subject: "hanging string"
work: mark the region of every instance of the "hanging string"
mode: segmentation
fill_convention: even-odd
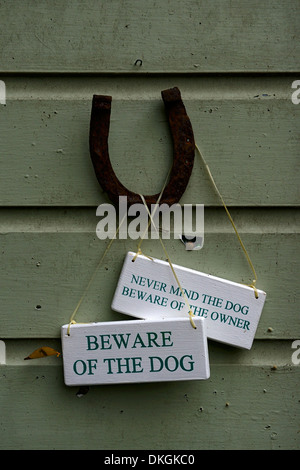
[[[151,224],[152,222],[157,232],[157,230],[150,215],[150,219],[149,220],[148,225],[139,241],[137,249],[137,252],[133,260],[134,262],[135,260],[139,254],[143,254],[144,256],[148,256],[141,252],[141,246],[146,234],[148,231]],[[153,212],[152,217],[154,217],[156,211],[159,206],[159,204],[165,188],[167,184],[171,170],[171,168],[170,168],[163,186],[155,205]],[[143,196],[143,195],[139,194],[148,212],[149,213],[147,205]]]
[[[73,312],[70,318],[67,331],[67,334],[70,335],[70,329],[72,324],[76,324],[75,317],[88,291],[91,285],[94,280],[97,273],[105,258],[111,247],[113,242],[116,238],[121,226],[125,219],[127,214],[125,214],[118,227],[114,235],[110,241],[99,262],[83,294],[79,300],[76,307]],[[168,181],[169,175],[172,169],[170,168],[163,186],[157,201],[154,214],[156,210],[161,199],[163,193]],[[151,223],[151,218],[148,226],[144,233],[142,239],[141,237],[140,245]],[[137,254],[142,254],[141,250],[139,245],[137,253],[134,259],[139,255]],[[147,204],[146,207],[147,209]]]
[[[140,196],[145,206],[150,218],[150,223],[152,222],[155,229],[158,235],[161,244],[173,274],[178,285],[180,289],[182,295],[188,308],[188,312],[190,319],[191,325],[192,325],[195,330],[196,326],[193,320],[194,315],[191,310],[187,299],[179,280],[166,249],[164,244],[160,236],[156,226],[154,223],[153,219],[153,215],[149,210],[145,200],[144,196],[140,194]],[[135,260],[139,253],[140,254],[141,254],[140,245],[141,244],[143,239],[140,240],[138,251],[134,259]],[[157,208],[158,203],[157,201],[156,206]]]
[[[188,308],[188,312],[190,319],[191,325],[196,329],[193,319],[194,315],[191,310],[187,299],[171,261],[164,244],[154,223],[153,218],[157,209],[168,180],[171,169],[170,169],[162,189],[156,203],[153,213],[150,212],[146,203],[144,196],[140,194],[141,199],[149,215],[150,219],[147,227],[139,242],[136,255],[133,259],[134,262],[138,256],[138,255],[143,254],[141,250],[141,246],[146,234],[149,229],[151,223],[152,223],[158,235],[162,247],[171,269],[183,297]],[[242,241],[231,215],[219,190],[215,182],[211,172],[197,144],[194,144],[202,160],[208,174],[211,182],[219,198],[220,199],[233,228],[251,269],[253,273],[254,277],[252,284],[247,285],[254,290],[255,297],[258,298],[258,291],[256,287],[257,277],[256,272],[250,257]],[[114,235],[110,241],[101,258],[83,294],[79,300],[70,318],[67,331],[67,334],[70,335],[70,329],[71,325],[76,323],[75,317],[97,273],[111,247],[113,242],[116,238],[122,224],[126,218],[126,214],[125,214]],[[152,259],[149,255],[148,258]]]
[[[110,241],[103,254],[85,290],[83,294],[78,302],[76,307],[73,312],[70,318],[68,327],[67,332],[68,335],[70,335],[70,330],[71,324],[75,324],[75,317],[91,285],[94,280],[97,273],[105,258],[111,247],[114,240],[115,240],[120,228],[126,217],[126,214],[125,214],[118,227],[114,235]]]
[[[231,223],[241,246],[245,255],[249,265],[253,273],[254,277],[253,283],[248,285],[249,287],[253,288],[255,295],[256,298],[258,298],[258,292],[256,287],[257,277],[253,264],[247,251],[243,243],[236,227],[230,213],[220,192],[215,182],[211,172],[197,144],[195,144],[197,150],[205,166],[211,182],[218,196],[221,201],[224,208]]]

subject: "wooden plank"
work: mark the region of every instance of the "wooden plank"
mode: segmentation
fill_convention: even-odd
[[[289,365],[299,365],[293,359],[292,355],[296,350],[296,360],[299,361],[300,355],[300,348],[298,342],[295,346],[294,340],[288,340],[272,339],[267,341],[264,339],[256,339],[251,350],[233,348],[220,342],[208,341],[209,357],[210,364],[214,366],[223,364],[232,365],[236,365],[240,367],[251,366],[275,367],[274,370],[278,367]],[[5,365],[9,366],[21,366],[25,367],[40,366],[63,366],[62,357],[62,349],[61,336],[59,339],[47,338],[6,339],[1,341],[4,345],[6,353]],[[42,347],[49,347],[61,354],[60,356],[54,355],[32,360],[28,360],[24,361],[24,358],[29,356],[34,351]]]
[[[298,2],[255,0],[242,3],[238,0],[213,0],[209,2],[192,2],[188,0],[176,0],[171,3],[145,0],[130,0],[123,3],[118,0],[96,2],[92,0],[76,1],[52,1],[50,5],[47,1],[17,0],[12,2],[1,0],[2,25],[1,32],[2,55],[1,72],[82,72],[101,73],[114,72],[123,73],[176,72],[191,73],[208,72],[299,71],[299,30],[297,20],[300,12]],[[135,64],[137,59],[142,59],[142,66]]]
[[[0,424],[1,437],[0,446],[1,450],[58,449],[70,450],[91,449],[116,450],[135,449],[183,449],[190,450],[219,449],[290,450],[299,448],[299,367],[287,363],[278,366],[276,370],[268,363],[256,365],[213,364],[211,368],[211,378],[206,381],[181,382],[160,384],[142,384],[126,385],[126,394],[123,385],[91,387],[86,395],[78,399],[76,389],[64,386],[62,365],[48,365],[44,362],[31,363],[25,366],[19,365],[0,366],[1,393],[0,398],[1,417]],[[45,358],[39,361],[49,361]]]
[[[6,100],[0,95],[0,219],[1,300],[0,321],[0,449],[106,449],[158,449],[299,449],[299,350],[300,325],[298,311],[299,240],[298,211],[299,153],[298,122],[300,107],[292,103],[292,83],[299,78],[299,3],[267,0],[213,0],[208,2],[136,0],[118,1],[70,0],[50,2],[30,0],[1,1],[1,87],[6,86]],[[258,274],[258,287],[267,292],[267,300],[251,351],[244,351],[209,340],[210,380],[92,387],[81,399],[76,389],[64,385],[62,356],[23,361],[36,347],[49,346],[61,352],[60,326],[68,322],[107,244],[96,237],[96,206],[108,201],[96,182],[89,156],[88,137],[92,93],[113,95],[110,143],[112,163],[122,182],[138,192],[159,192],[172,161],[172,146],[159,92],[172,86],[180,86],[197,141],[230,208]],[[247,263],[198,157],[183,203],[202,203],[206,206],[204,247],[197,252],[187,252],[180,241],[165,241],[172,262],[238,282],[249,283],[252,279]],[[135,240],[116,240],[76,316],[77,321],[117,322],[125,318],[110,308],[126,251],[137,249]],[[147,255],[164,258],[158,241],[144,241],[143,250]]]
[[[266,298],[266,293],[258,289],[254,295],[254,289],[248,286],[174,264],[172,265],[178,279],[174,276],[168,261],[164,261],[153,257],[149,257],[133,252],[127,252],[111,306],[113,310],[131,316],[147,320],[177,318],[186,318],[190,311],[195,318],[199,317],[205,319],[206,333],[208,338],[238,347],[251,349],[253,341]]]
[[[266,84],[267,94],[249,84],[235,95],[234,86],[229,86],[223,99],[220,95],[214,96],[214,88],[223,83],[213,80],[206,87],[203,96],[194,88],[188,92],[188,83],[184,81],[183,98],[194,129],[195,138],[209,166],[226,203],[233,206],[282,205],[297,205],[299,200],[299,145],[297,123],[300,107],[291,102],[291,82],[285,79],[278,88],[278,82]],[[57,83],[50,80],[51,89],[50,97],[43,88],[39,98],[39,81],[32,84],[29,79],[21,84],[23,88],[27,85],[31,88],[26,93],[16,91],[17,83],[12,81],[12,96],[8,94],[7,105],[0,109],[0,123],[2,132],[1,147],[0,204],[8,206],[44,205],[83,206],[95,206],[109,201],[96,180],[89,153],[88,137],[92,94],[100,90],[93,81],[89,86],[90,93],[83,89],[74,98],[68,95],[76,88],[76,80],[69,88],[64,84],[61,95],[54,91]],[[159,82],[156,89],[155,83],[139,96],[128,97],[127,91],[113,100],[109,144],[111,161],[117,175],[125,185],[134,191],[153,194],[160,191],[172,162],[173,148],[160,95],[164,83]],[[187,189],[181,202],[191,204],[220,205],[198,154],[196,152],[194,169]],[[263,94],[269,95],[261,98],[254,97]],[[106,81],[103,90],[108,92]]]
[[[96,215],[97,207],[0,207],[1,229],[2,234],[31,232],[29,233],[56,233],[77,232],[95,234],[98,223],[102,218]],[[230,212],[241,234],[276,233],[286,234],[299,233],[299,209],[295,207],[231,207]],[[204,206],[204,234],[229,233],[233,233],[233,228],[223,207],[210,207]],[[171,220],[170,227],[171,231],[170,235],[173,239],[173,221]],[[127,231],[130,223],[132,218],[128,217]],[[195,221],[195,212],[193,209],[192,217]]]
[[[2,308],[0,314],[1,338],[56,338],[60,336],[60,326],[68,322],[96,267],[108,243],[99,240],[93,232],[88,233],[72,231],[63,232],[41,231],[25,233],[21,232],[1,234],[1,296]],[[299,238],[297,233],[275,233],[266,226],[266,232],[251,233],[242,233],[243,239],[257,272],[258,278],[258,287],[267,293],[267,299],[257,332],[256,338],[287,338],[294,339],[300,336],[300,330],[297,301],[299,264]],[[187,252],[183,244],[178,240],[164,240],[172,262],[237,282],[248,283],[252,281],[251,272],[234,233],[224,232],[205,233],[204,248],[197,252]],[[111,303],[122,266],[125,253],[131,249],[136,248],[137,242],[132,240],[116,240],[104,261],[76,317],[77,322],[124,320],[124,316],[111,310]],[[160,246],[158,240],[144,240],[143,249],[145,254],[162,259],[164,255]],[[262,219],[257,227],[264,224]]]
[[[205,380],[209,378],[209,364],[207,340],[204,319],[200,318],[194,320],[193,327],[188,318],[174,319],[153,321],[135,320],[116,322],[102,322],[85,324],[65,325],[61,327],[61,337],[63,353],[64,381],[67,386],[120,384],[192,380]]]

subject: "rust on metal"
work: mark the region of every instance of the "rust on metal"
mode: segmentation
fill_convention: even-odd
[[[186,189],[193,167],[195,151],[195,145],[192,127],[184,105],[182,101],[179,89],[176,87],[161,92],[168,120],[173,141],[173,162],[168,182],[161,197],[160,204],[164,203],[170,205],[178,203]],[[109,156],[108,141],[112,96],[94,95],[93,97],[90,127],[90,153],[96,176],[100,185],[114,204],[118,204],[119,200],[119,196],[127,196],[127,203],[129,207],[133,204],[142,202],[140,195],[129,190],[122,184],[115,174]],[[156,203],[160,193],[157,194],[144,196],[146,202],[148,206]]]

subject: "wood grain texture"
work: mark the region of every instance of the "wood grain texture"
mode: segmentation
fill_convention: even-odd
[[[90,158],[88,141],[92,96],[95,92],[112,94],[113,98],[109,142],[109,151],[112,164],[116,174],[124,185],[135,192],[153,194],[160,191],[172,163],[173,147],[160,93],[166,86],[178,85],[194,130],[195,138],[211,170],[222,195],[228,205],[243,206],[297,205],[299,198],[299,143],[297,121],[299,117],[300,107],[291,102],[292,79],[256,80],[237,78],[232,80],[195,78],[193,80],[179,79],[171,83],[166,80],[129,79],[126,86],[120,79],[115,83],[107,80],[49,79],[44,83],[42,79],[7,80],[7,105],[0,108],[1,146],[0,205],[17,206],[35,205],[94,206],[109,201],[97,181]],[[199,156],[196,151],[194,169],[187,189],[180,202],[193,204],[220,205]]]
[[[168,1],[142,0],[111,1],[77,0],[56,1],[14,0],[13,9],[10,1],[1,0],[1,14],[4,19],[1,30],[2,58],[0,72],[38,72],[145,73],[154,72],[165,73],[182,72],[187,73],[210,72],[246,72],[299,71],[299,36],[298,19],[300,11],[298,2],[259,0],[243,2],[236,0],[213,0],[209,2],[185,0]],[[142,59],[142,66],[134,65],[137,59]]]
[[[2,349],[0,371],[0,449],[188,449],[299,449],[299,367],[292,359],[294,341],[300,338],[299,307],[299,106],[291,103],[292,83],[300,78],[299,2],[280,0],[212,0],[208,2],[189,0],[160,1],[154,0],[52,0],[0,0],[1,28],[0,78],[6,85],[6,106],[0,105],[0,337]],[[232,214],[257,271],[259,288],[267,292],[267,300],[251,351],[242,351],[210,340],[211,378],[206,381],[93,387],[79,400],[76,389],[64,386],[61,356],[23,361],[35,349],[47,345],[61,352],[60,327],[67,323],[107,244],[96,238],[96,206],[108,200],[98,186],[90,160],[88,142],[91,101],[93,93],[113,95],[110,143],[111,160],[121,181],[135,191],[154,193],[160,191],[172,160],[172,146],[159,92],[174,86],[179,87],[199,145]],[[183,203],[204,203],[206,208],[204,248],[188,254],[180,242],[165,242],[173,262],[245,284],[253,279],[222,207],[214,192],[198,157]],[[124,316],[111,310],[110,305],[126,251],[137,249],[135,241],[115,242],[76,317],[77,321],[124,321]],[[144,253],[160,258],[164,258],[157,241],[144,241]]]
[[[45,363],[25,366],[9,365],[1,368],[0,374],[1,394],[0,398],[1,416],[0,424],[1,436],[0,449],[63,449],[70,450],[93,449],[111,450],[138,449],[182,449],[186,450],[199,449],[256,449],[272,450],[299,449],[299,444],[299,368],[287,364],[280,366],[274,371],[270,365],[242,366],[224,364],[211,366],[211,379],[206,381],[112,386],[92,387],[87,395],[79,399],[76,395],[78,390],[64,385],[61,365],[46,366]]]
[[[5,308],[1,309],[1,337],[15,338],[38,337],[56,338],[60,336],[60,326],[68,322],[96,267],[107,244],[96,237],[95,233],[70,232],[52,233],[42,231],[34,233],[12,233],[1,236],[1,268],[2,301]],[[243,233],[243,240],[250,254],[258,275],[258,286],[268,294],[257,332],[256,338],[285,338],[296,339],[300,334],[300,326],[297,301],[299,262],[299,237],[297,233],[255,233],[247,234]],[[166,240],[165,244],[172,261],[178,264],[237,282],[248,283],[252,281],[251,272],[234,233],[209,233],[205,235],[204,247],[199,252],[186,252],[184,246],[180,241]],[[76,321],[101,321],[124,320],[124,315],[111,311],[111,303],[124,260],[125,253],[137,245],[133,240],[116,240],[98,272],[76,317]],[[148,255],[163,259],[163,254],[157,240],[144,241],[143,250]]]

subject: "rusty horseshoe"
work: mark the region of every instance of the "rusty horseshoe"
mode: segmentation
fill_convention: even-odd
[[[160,204],[164,203],[171,205],[179,202],[186,188],[193,169],[195,150],[194,136],[192,126],[181,98],[180,90],[176,87],[161,92],[168,120],[173,141],[173,164],[170,173],[169,180],[161,197]],[[110,161],[108,147],[108,141],[112,96],[94,95],[93,98],[90,125],[90,154],[96,176],[100,185],[114,204],[118,204],[119,200],[119,196],[127,196],[127,203],[129,207],[133,204],[142,202],[140,195],[129,190],[121,183],[115,174]],[[144,196],[147,205],[155,204],[159,196],[159,193],[154,195]]]

